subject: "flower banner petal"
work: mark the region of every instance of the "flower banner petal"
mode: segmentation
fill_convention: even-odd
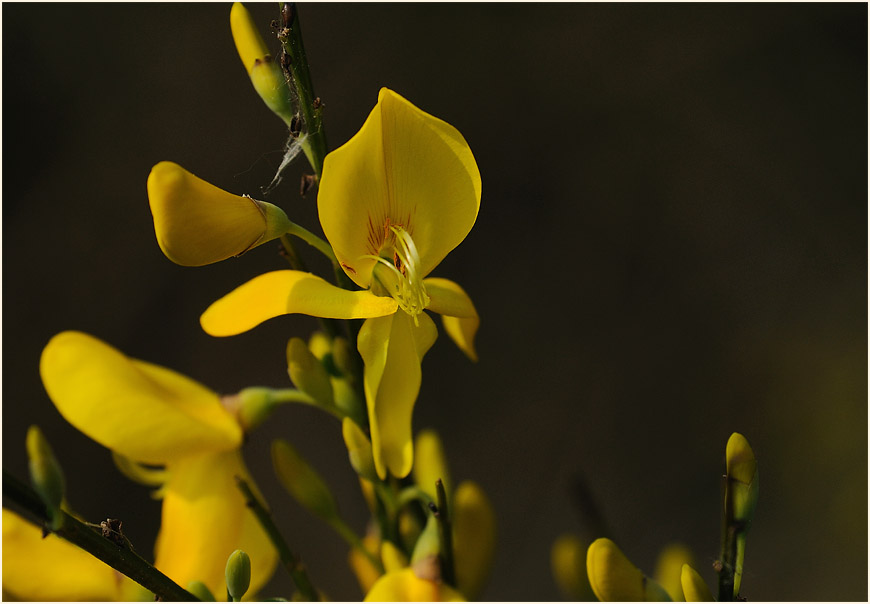
[[[413,462],[413,454],[411,417],[421,383],[421,360],[437,338],[437,329],[426,313],[418,315],[419,326],[405,312],[397,312],[393,316],[368,319],[363,325],[358,335],[358,349],[364,361],[364,385],[368,409],[375,466],[379,476],[384,480],[388,469],[395,477],[402,478],[410,473]]]
[[[2,536],[3,566],[2,587],[4,596],[23,601],[125,601],[135,597],[141,588],[136,584],[87,552],[53,534],[43,537],[42,529],[3,507],[2,516]]]
[[[251,248],[274,239],[287,232],[291,225],[283,211],[272,204],[229,193],[197,177],[176,163],[165,161],[153,166],[147,182],[148,195],[159,246],[166,256],[175,263],[186,266],[200,266],[220,261],[243,253]]]
[[[242,549],[250,555],[252,568],[250,593],[255,594],[272,575],[278,555],[246,504],[243,496],[237,487],[234,476],[241,476],[254,488],[238,450],[223,453],[208,454],[181,459],[169,465],[170,478],[164,490],[161,528],[155,548],[155,566],[177,583],[183,586],[194,580],[203,581],[214,594],[225,594],[224,576],[227,559],[236,549]]]
[[[358,133],[344,145],[326,157],[318,195],[318,209],[323,230],[349,277],[362,287],[369,287],[374,261],[366,255],[377,255],[381,245],[390,234],[390,226],[400,226],[412,236],[421,260],[420,273],[426,275],[467,236],[477,217],[481,194],[480,174],[468,144],[453,126],[419,109],[393,91],[383,88],[380,92],[377,104]]]
[[[470,298],[462,288],[454,282],[444,278],[428,278],[423,281],[430,298],[430,303],[427,308],[442,315],[443,326],[448,335],[467,356],[473,361],[479,360],[474,346],[474,339],[480,323],[479,317]]]
[[[352,319],[378,317],[395,313],[398,304],[391,298],[376,296],[368,291],[351,291],[340,288],[311,273],[292,270],[279,270],[260,275],[240,286],[211,305],[202,315],[200,321],[205,332],[213,336],[220,337],[235,335],[248,331],[266,320],[290,313],[299,313],[323,318]]]
[[[96,338],[80,332],[68,331],[54,336],[43,351],[40,364],[40,371],[46,391],[64,418],[79,430],[106,447],[136,461],[153,464],[160,464],[182,456],[208,451],[222,451],[237,448],[242,442],[242,431],[230,414],[223,408],[217,394],[193,380],[166,368],[129,358],[116,349]]]

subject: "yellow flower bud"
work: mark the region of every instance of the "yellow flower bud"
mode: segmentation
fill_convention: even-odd
[[[685,601],[690,602],[711,602],[715,601],[708,587],[701,577],[692,567],[687,564],[683,564],[681,571],[681,588]]]
[[[495,549],[496,533],[496,524],[494,510],[488,498],[478,485],[468,480],[459,485],[453,497],[453,503],[450,513],[452,518],[454,559],[457,584],[459,591],[472,600],[477,599],[485,584],[490,572]]]
[[[554,542],[551,551],[551,565],[554,578],[562,593],[569,601],[591,601],[594,597],[588,580],[586,568],[586,545],[577,537],[573,535],[563,535]]]
[[[758,497],[758,481],[757,462],[753,452],[748,442],[744,436],[738,433],[733,433],[729,439],[726,448],[726,469],[727,479],[726,496],[731,500],[726,503],[726,511],[730,505],[734,517],[728,519],[748,525],[751,521],[753,516]]]
[[[289,125],[294,115],[289,87],[280,65],[272,58],[247,9],[240,3],[234,3],[230,15],[230,21],[233,38],[240,57],[249,75],[253,86],[268,107]]]
[[[154,166],[148,178],[147,188],[158,244],[166,256],[175,263],[186,266],[201,266],[239,255],[254,247],[277,238],[288,232],[291,224],[285,213],[279,208],[269,203],[231,194],[197,177],[174,162],[163,161]]]
[[[302,339],[295,337],[288,341],[286,352],[289,376],[297,388],[308,394],[321,405],[334,405],[333,391],[329,376],[321,361],[316,358]]]
[[[342,420],[342,433],[348,452],[349,459],[352,466],[359,476],[371,480],[377,480],[372,451],[371,443],[362,430],[354,421],[347,417]]]
[[[416,484],[435,501],[437,501],[436,480],[441,479],[448,497],[452,494],[449,472],[446,457],[441,439],[434,430],[423,430],[417,436],[415,444],[413,474]]]
[[[310,336],[308,345],[312,353],[318,359],[322,361],[332,350],[332,342],[331,338],[321,331],[316,331]]]
[[[668,594],[658,583],[644,576],[642,572],[634,566],[611,540],[604,538],[599,538],[592,543],[587,552],[587,573],[591,587],[600,601],[670,601]]]
[[[229,557],[227,561],[225,573],[227,590],[233,601],[240,601],[250,586],[251,572],[251,561],[247,553],[237,548]]]
[[[685,564],[695,564],[691,551],[685,545],[678,543],[673,543],[666,546],[661,552],[658,558],[654,575],[655,580],[665,589],[673,601],[683,601],[683,593],[681,585],[681,579],[682,569]]]
[[[292,445],[282,440],[275,440],[272,444],[272,457],[274,468],[279,479],[288,492],[305,508],[328,523],[335,522],[338,518],[337,506],[331,493],[319,474],[305,461]]]
[[[53,523],[59,519],[59,513],[65,490],[65,481],[63,472],[41,430],[35,425],[31,425],[28,430],[26,438],[26,447],[29,459],[29,470],[33,486],[46,506]]]

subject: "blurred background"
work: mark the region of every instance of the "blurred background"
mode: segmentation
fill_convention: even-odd
[[[594,538],[574,493],[581,480],[602,509],[613,540],[648,574],[666,543],[682,541],[694,550],[699,572],[713,586],[719,546],[724,443],[734,430],[747,436],[759,460],[762,492],[747,548],[742,594],[752,600],[867,600],[867,5],[859,4],[554,4],[302,4],[299,12],[316,91],[325,104],[325,126],[331,149],[345,142],[362,124],[384,85],[460,129],[475,153],[483,179],[481,214],[471,234],[433,273],[461,283],[480,310],[479,364],[470,364],[444,334],[426,358],[414,428],[435,427],[445,440],[455,482],[471,478],[483,486],[497,509],[500,541],[486,600],[559,600],[549,567],[550,545],[565,531]],[[138,551],[150,553],[161,505],[116,471],[107,452],[64,422],[41,387],[37,360],[49,337],[67,328],[90,332],[137,358],[169,366],[227,394],[250,385],[288,386],[283,350],[289,336],[307,337],[318,325],[309,316],[282,317],[237,338],[214,339],[201,332],[197,318],[210,303],[260,272],[285,267],[275,244],[264,245],[237,259],[197,269],[173,265],[157,248],[144,185],[152,164],[170,159],[226,190],[261,197],[281,158],[285,129],[256,96],[232,44],[228,4],[3,4],[3,467],[26,479],[24,436],[28,424],[39,423],[65,466],[70,503],[90,521],[118,517]],[[360,598],[343,542],[284,493],[272,473],[267,444],[278,436],[292,441],[327,478],[349,523],[362,532],[367,515],[334,418],[305,407],[285,407],[245,448],[246,459],[289,540],[305,559],[313,580],[335,600]],[[319,232],[314,195],[300,198],[301,156],[269,197],[294,220]],[[251,7],[265,34],[278,9],[266,3]],[[279,571],[264,595],[290,595],[290,580]]]

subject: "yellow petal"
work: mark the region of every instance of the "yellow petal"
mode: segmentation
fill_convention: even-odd
[[[318,209],[323,230],[349,277],[362,287],[369,287],[374,261],[365,255],[377,255],[391,225],[403,227],[412,237],[421,260],[420,273],[424,277],[453,249],[464,239],[474,224],[479,208],[481,192],[480,174],[470,149],[461,134],[449,124],[422,111],[394,92],[383,87],[380,92],[377,104],[358,133],[345,144],[326,156],[318,194]]]
[[[3,559],[2,588],[4,596],[10,596],[16,600],[41,601],[122,601],[132,598],[138,586],[129,579],[83,550],[52,534],[43,539],[41,529],[25,520],[10,510],[2,508],[2,541]]]
[[[170,477],[164,489],[161,529],[155,548],[155,566],[181,586],[193,581],[201,581],[215,594],[225,594],[225,569],[228,557],[237,549],[241,549],[250,555],[252,566],[250,593],[256,593],[270,578],[277,562],[277,553],[251,511],[246,507],[244,499],[235,482],[234,476],[241,476],[255,489],[238,451],[225,452],[178,459],[168,466]]]
[[[709,588],[697,572],[689,564],[684,564],[681,569],[681,586],[685,601],[690,602],[711,602],[715,601]]]
[[[466,480],[458,486],[454,495],[452,508],[449,512],[452,517],[453,527],[453,540],[457,585],[458,589],[470,599],[477,600],[489,576],[495,551],[496,531],[496,523],[494,510],[488,498],[478,484]]]
[[[437,500],[436,481],[440,479],[444,485],[445,491],[449,498],[452,493],[452,489],[446,457],[441,439],[434,430],[428,429],[419,432],[415,441],[414,463],[413,470],[415,483],[436,502]]]
[[[408,561],[407,557],[399,548],[389,541],[383,541],[381,545],[381,556],[384,567],[387,572],[399,570],[408,566]]]
[[[560,590],[565,598],[570,601],[591,601],[594,597],[588,580],[586,566],[586,555],[587,547],[577,536],[565,534],[561,536],[555,541],[551,550],[551,566],[554,578]]]
[[[291,225],[284,212],[274,205],[229,193],[199,178],[173,162],[163,161],[153,167],[146,184],[159,247],[170,260],[184,266],[201,266],[239,255],[253,247],[272,240],[286,233]]]
[[[412,568],[404,568],[384,575],[376,582],[366,596],[364,601],[369,602],[462,602],[466,601],[461,594],[445,584],[417,577]]]
[[[349,291],[332,285],[316,275],[299,271],[281,270],[263,274],[245,283],[211,305],[201,316],[201,324],[206,333],[218,337],[236,335],[247,331],[269,319],[291,313],[300,313],[324,318],[349,319],[376,317],[392,314],[397,310],[397,304],[392,298],[378,297],[367,291]]]
[[[587,571],[590,584],[599,601],[671,601],[666,591],[654,581],[644,576],[642,572],[634,566],[611,540],[604,538],[599,538],[590,545],[587,554]]]
[[[348,555],[349,564],[358,581],[362,592],[364,593],[368,592],[376,581],[381,575],[380,571],[374,566],[367,556],[362,553],[356,548],[352,548]],[[362,540],[363,547],[377,558],[379,554],[380,542],[377,537],[370,535],[366,535]]]
[[[473,362],[479,360],[474,346],[474,339],[480,323],[479,317],[470,298],[462,288],[454,282],[444,278],[428,278],[423,281],[430,298],[428,309],[441,314],[444,328],[448,335]]]
[[[681,585],[681,579],[682,569],[685,564],[694,564],[693,554],[685,545],[678,543],[673,543],[666,546],[659,555],[654,575],[655,580],[666,590],[673,601],[683,601],[683,591]]]
[[[431,319],[424,313],[418,315],[419,326],[404,312],[396,312],[393,316],[368,319],[363,325],[358,335],[358,349],[364,361],[364,384],[370,424],[375,465],[379,476],[384,480],[388,469],[396,477],[403,478],[410,472],[413,461],[413,450],[411,428],[411,417],[421,383],[421,360],[437,338],[437,330]]]
[[[126,457],[145,463],[160,464],[179,457],[205,451],[222,451],[236,448],[241,445],[242,431],[230,414],[223,408],[217,395],[197,382],[166,368],[128,358],[115,348],[87,334],[71,331],[58,334],[50,341],[42,353],[40,371],[47,393],[66,420],[94,440]]]

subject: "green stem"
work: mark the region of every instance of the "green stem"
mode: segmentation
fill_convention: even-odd
[[[305,52],[300,24],[295,3],[284,3],[281,11],[283,28],[279,31],[278,38],[282,45],[283,54],[281,64],[299,100],[299,108],[306,135],[301,144],[318,181],[321,175],[327,146],[322,120],[322,105],[315,95]]]
[[[442,480],[438,479],[436,482],[437,500],[437,512],[435,512],[435,516],[438,522],[440,547],[441,551],[442,565],[442,578],[445,583],[454,587],[456,586],[452,538],[452,529],[447,500],[446,492],[444,488]]]
[[[325,240],[301,226],[291,222],[291,227],[288,233],[300,238],[326,256],[334,266],[340,270],[340,266],[332,248]]]
[[[44,531],[52,532],[79,547],[139,584],[163,600],[170,601],[198,601],[195,596],[182,588],[129,548],[123,547],[104,537],[89,526],[63,511],[60,512],[56,529],[48,530],[49,515],[45,506],[39,497],[32,489],[4,470],[3,475],[3,496],[28,512],[32,520],[43,526]],[[44,569],[50,574],[52,569]]]
[[[349,415],[335,405],[320,404],[305,392],[292,388],[287,389],[280,389],[272,390],[271,395],[276,403],[300,403],[308,405],[324,410],[328,412],[340,421]]]
[[[320,601],[318,594],[306,572],[305,567],[299,559],[290,549],[273,520],[270,513],[253,493],[247,482],[240,477],[236,477],[237,486],[245,497],[247,506],[252,510],[278,552],[280,559],[292,578],[301,596],[308,601]]]

